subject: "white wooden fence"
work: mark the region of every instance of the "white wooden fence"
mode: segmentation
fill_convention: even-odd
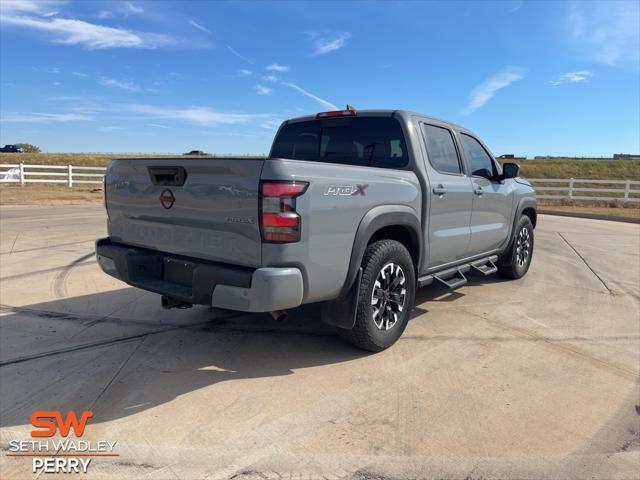
[[[22,185],[29,183],[44,183],[65,184],[69,187],[73,187],[76,184],[102,184],[104,175],[105,167],[94,167],[67,165],[30,165],[29,164],[0,164],[0,183],[18,183]]]
[[[535,178],[529,179],[537,193],[537,197],[543,199],[564,199],[576,201],[620,201],[624,203],[640,203],[640,181],[626,180],[559,179],[553,179]],[[70,187],[79,184],[102,184],[105,167],[92,167],[68,165],[64,166],[52,165],[0,164],[0,183],[18,183],[22,185],[29,183],[50,183],[65,184]]]
[[[640,181],[626,180],[605,180],[583,179],[544,179],[540,178],[532,179],[526,178],[533,186],[536,192],[537,197],[543,199],[565,199],[575,201],[620,201],[624,203],[640,203]]]

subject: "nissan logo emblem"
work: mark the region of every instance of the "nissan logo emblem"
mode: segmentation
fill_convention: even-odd
[[[173,205],[175,201],[175,198],[173,194],[170,189],[166,189],[161,192],[161,193],[159,198],[162,205],[165,209],[170,209]]]

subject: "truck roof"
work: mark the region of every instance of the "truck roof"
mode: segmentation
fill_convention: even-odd
[[[407,118],[416,116],[426,120],[431,121],[448,126],[455,129],[465,131],[469,131],[469,130],[461,126],[446,120],[411,111],[398,109],[366,109],[360,110],[356,109],[357,116],[389,116],[396,115]],[[296,117],[287,120],[287,122],[294,122],[315,120],[317,113],[315,114]]]

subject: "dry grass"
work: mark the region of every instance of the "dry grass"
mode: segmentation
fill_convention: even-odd
[[[111,159],[120,158],[171,158],[180,157],[180,154],[124,154],[92,153],[0,153],[0,164],[15,164],[19,163],[41,165],[64,165],[93,166],[107,166]],[[241,155],[224,155],[228,156],[248,158],[264,158],[263,156]],[[194,156],[193,157],[185,156],[185,158],[211,158],[222,157],[223,155],[211,155],[206,157]]]
[[[579,206],[575,205],[573,206],[553,205],[549,206],[539,203],[538,207],[540,211],[551,211],[576,213],[593,214],[619,217],[634,218],[640,218],[640,208],[616,208],[592,206]]]
[[[617,179],[640,180],[640,161],[624,160],[528,160],[515,162],[521,166],[520,173],[522,177],[529,178],[568,178],[591,179]]]
[[[99,204],[103,202],[103,195],[101,186],[82,186],[70,188],[65,185],[55,185],[33,184],[24,186],[9,184],[4,184],[0,186],[0,205],[41,205],[48,204],[52,205],[75,204]]]
[[[622,160],[522,160],[517,162],[521,167],[521,175],[526,178],[571,178],[594,179],[621,179],[640,180],[640,161]],[[0,163],[17,163],[63,165],[106,166],[112,158],[148,158],[175,157],[180,155],[162,154],[117,154],[95,153],[54,153],[20,154],[0,153]],[[229,155],[235,157],[258,158],[264,158],[263,156],[239,155]]]

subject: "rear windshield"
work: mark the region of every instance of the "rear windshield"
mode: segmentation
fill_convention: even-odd
[[[389,117],[343,117],[299,122],[283,125],[274,142],[270,157],[364,166],[391,168],[404,168],[408,162],[408,155],[405,140],[400,124],[397,119]]]

